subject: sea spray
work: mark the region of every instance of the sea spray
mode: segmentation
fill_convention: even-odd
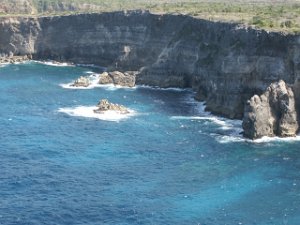
[[[78,106],[74,107],[62,108],[58,109],[58,112],[64,113],[69,115],[72,116],[78,117],[93,118],[106,121],[117,122],[124,120],[125,120],[138,114],[133,110],[128,109],[129,113],[127,114],[122,114],[118,112],[110,110],[102,113],[96,113],[93,111],[97,109],[97,107],[91,106]]]

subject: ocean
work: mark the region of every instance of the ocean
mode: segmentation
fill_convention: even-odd
[[[244,139],[241,134],[241,121],[221,118],[204,111],[204,104],[193,100],[193,90],[163,89],[146,87],[122,88],[107,85],[102,86],[94,84],[91,88],[83,89],[70,88],[68,84],[81,75],[92,76],[94,68],[70,66],[58,66],[33,62],[14,65],[0,65],[0,135],[1,139],[0,152],[0,224],[123,224],[145,224],[248,225],[300,225],[300,138],[265,138],[254,142]],[[128,107],[132,113],[126,116],[110,114],[102,115],[92,113],[95,106],[102,98]]]

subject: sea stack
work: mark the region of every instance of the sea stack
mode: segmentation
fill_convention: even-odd
[[[256,139],[265,136],[271,137],[275,136],[284,137],[291,137],[295,136],[299,128],[296,108],[295,103],[295,99],[293,90],[282,79],[278,82],[272,83],[263,94],[259,96],[255,95],[248,101],[245,107],[244,114],[243,122],[244,136],[251,139]]]
[[[102,114],[108,111],[112,111],[117,112],[121,114],[128,114],[129,112],[129,111],[125,106],[111,103],[106,99],[101,99],[103,100],[100,100],[97,106],[98,108],[93,111],[96,113]]]

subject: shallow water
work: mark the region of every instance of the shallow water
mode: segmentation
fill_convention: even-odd
[[[287,141],[275,140],[267,140],[257,143],[246,141],[240,137],[240,121],[231,121],[212,116],[202,111],[203,104],[194,102],[190,91],[164,90],[145,88],[126,89],[106,87],[97,87],[87,90],[65,89],[60,85],[69,83],[80,75],[89,74],[90,69],[75,67],[56,67],[33,63],[9,65],[0,68],[0,134],[1,138],[0,155],[0,224],[181,224],[221,225],[246,224],[265,225],[269,224],[300,225],[300,143],[296,138]],[[78,107],[86,109],[95,105],[102,98],[108,98],[111,102],[123,104],[135,112],[131,117],[111,121],[82,114],[76,114]],[[67,108],[72,111],[60,111]]]

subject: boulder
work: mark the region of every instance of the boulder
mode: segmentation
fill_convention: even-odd
[[[278,82],[272,83],[263,94],[259,96],[255,95],[249,100],[245,106],[243,122],[244,136],[251,139],[256,139],[265,136],[274,137],[272,136],[287,137],[295,136],[299,128],[294,94],[292,88],[287,85],[282,79]]]
[[[111,76],[110,76],[108,72],[105,72],[101,74],[100,73],[99,82],[97,83],[102,84],[113,84],[113,80]]]
[[[82,77],[80,77],[76,80],[75,81],[71,86],[76,87],[88,87],[90,84],[90,80],[86,77],[80,76]]]
[[[100,100],[97,106],[98,108],[93,111],[96,113],[105,113],[107,111],[115,111],[121,114],[128,114],[129,112],[129,111],[125,106],[111,103],[106,99],[101,99],[103,100]]]
[[[128,71],[124,73],[117,71],[113,71],[115,72],[105,72],[101,74],[100,73],[99,84],[112,84],[125,87],[133,87],[135,86],[136,76],[136,72],[132,71]]]

